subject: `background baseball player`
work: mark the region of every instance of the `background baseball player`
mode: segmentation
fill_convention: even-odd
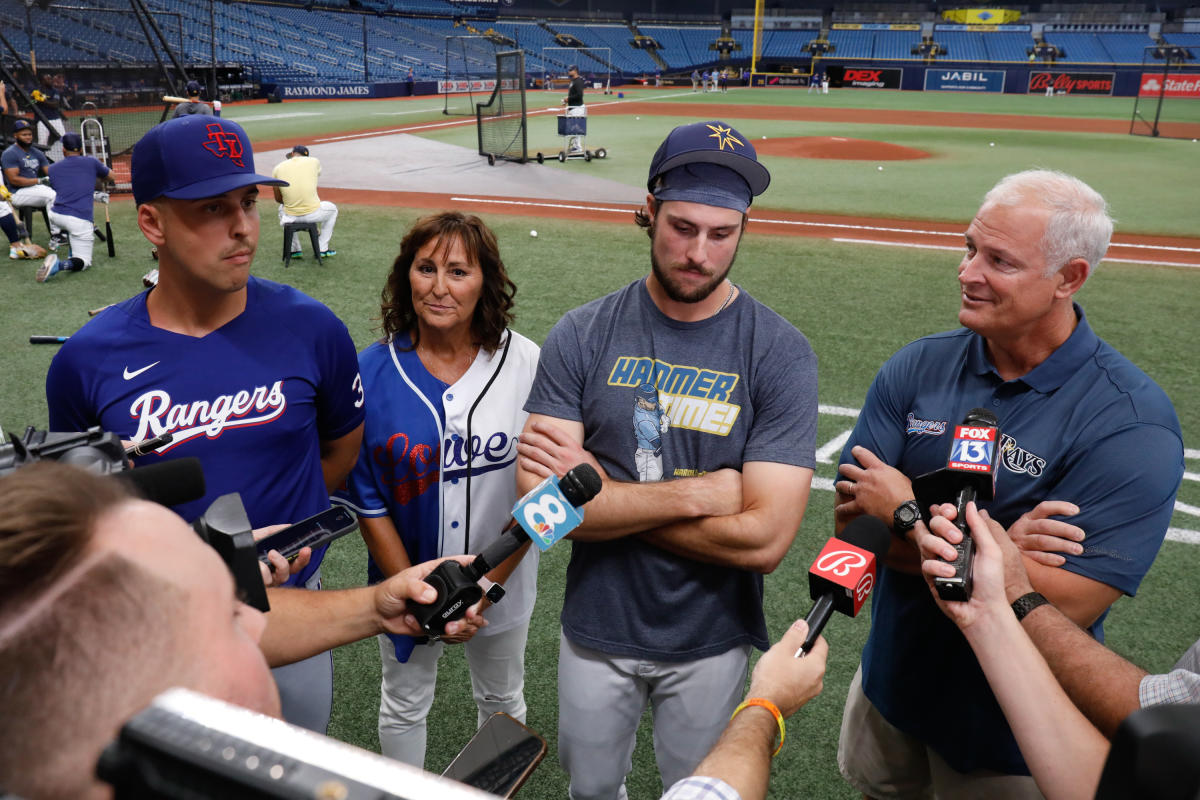
[[[273,186],[274,197],[279,206],[279,216],[280,226],[293,222],[314,222],[318,224],[319,236],[318,245],[323,257],[336,255],[336,251],[331,248],[331,240],[339,210],[334,203],[320,200],[316,189],[321,171],[320,161],[310,155],[307,146],[297,144],[273,170],[273,177],[287,182],[284,186]],[[294,235],[291,244],[293,258],[301,256],[301,237]]]
[[[15,211],[19,212],[24,207],[47,208],[54,202],[55,192],[49,185],[48,170],[50,162],[44,153],[33,144],[34,132],[29,122],[19,118],[13,125],[14,143],[5,149],[0,159],[5,181],[12,193],[11,202]],[[53,239],[59,232],[57,226],[51,221],[51,234]],[[26,235],[33,233],[26,230]]]
[[[62,158],[63,153],[61,137],[66,131],[62,111],[64,100],[62,92],[65,82],[63,76],[43,73],[40,87],[31,93],[31,97],[56,133],[55,141],[51,144],[51,131],[40,119],[37,123],[37,140],[39,144],[48,148],[46,152],[51,160],[56,161]]]
[[[173,113],[172,118],[190,115],[214,115],[213,108],[200,100],[202,88],[199,82],[192,80],[186,84],[186,91],[188,102],[180,103]]]
[[[49,210],[50,221],[69,236],[70,257],[62,260],[56,252],[47,255],[36,276],[37,282],[43,282],[61,271],[84,271],[91,265],[94,237],[94,221],[93,203],[97,200],[108,203],[108,193],[101,190],[110,170],[96,158],[81,155],[82,139],[79,134],[72,132],[62,136],[64,158],[50,166],[48,171],[51,185],[57,194]]]
[[[562,101],[566,108],[566,117],[586,117],[587,113],[584,98],[585,83],[576,65],[572,64],[568,68],[569,83],[567,97]],[[583,152],[582,136],[570,136],[568,140],[568,151],[574,153]]]
[[[0,228],[5,234],[9,242],[9,258],[14,260],[32,258],[43,258],[46,253],[45,249],[31,242],[27,232],[17,219],[11,203],[12,194],[4,184],[0,183]]]

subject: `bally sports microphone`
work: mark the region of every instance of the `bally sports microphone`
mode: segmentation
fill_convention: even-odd
[[[809,570],[810,597],[816,602],[805,619],[809,627],[805,640],[795,654],[795,658],[805,655],[811,650],[834,610],[854,618],[873,588],[880,563],[890,547],[891,535],[887,526],[876,518],[864,515],[851,521],[840,535],[829,539]]]
[[[409,610],[430,636],[441,636],[447,623],[463,617],[470,606],[477,602],[485,593],[480,583],[483,576],[513,554],[526,542],[532,540],[543,552],[583,522],[581,507],[597,495],[602,485],[599,474],[589,464],[580,464],[570,470],[560,479],[555,476],[549,477],[517,501],[513,508],[511,520],[499,537],[465,566],[453,560],[443,561],[424,580],[438,591],[438,597],[428,605],[415,605]],[[487,597],[494,603],[503,598],[503,587],[493,584],[487,588]]]
[[[965,517],[966,507],[969,502],[991,500],[994,496],[996,466],[1000,436],[997,417],[987,409],[976,408],[967,413],[962,424],[955,427],[946,467],[920,476],[913,481],[914,494],[923,509],[938,503],[955,502],[957,514],[954,522],[962,534],[962,541],[955,545],[957,556],[951,563],[956,570],[952,578],[934,578],[935,589],[942,600],[967,601],[971,597],[973,585],[972,573],[975,548]]]

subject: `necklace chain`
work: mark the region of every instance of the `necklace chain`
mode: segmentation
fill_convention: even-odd
[[[735,286],[731,281],[730,285],[730,289],[724,301],[717,311],[714,315],[719,314],[729,303],[733,296],[735,290]]]

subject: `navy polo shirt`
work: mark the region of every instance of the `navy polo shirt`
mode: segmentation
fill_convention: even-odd
[[[884,364],[873,382],[840,463],[854,463],[850,448],[860,444],[911,478],[945,466],[953,429],[975,406],[993,410],[999,421],[1001,443],[994,501],[979,504],[1006,528],[1043,500],[1073,501],[1082,511],[1068,520],[1086,531],[1083,554],[1066,556],[1065,568],[1133,595],[1163,542],[1184,468],[1181,425],[1167,396],[1144,372],[1093,333],[1081,308],[1076,304],[1077,326],[1066,342],[1032,371],[1015,380],[1003,381],[987,357],[983,338],[966,328],[933,335],[907,345]],[[862,656],[864,693],[889,721],[932,747],[960,773],[983,768],[1010,774],[1029,774],[1014,738],[970,648],[954,624],[939,611],[923,578],[883,569],[874,595],[871,634]],[[1102,618],[1092,628],[1098,640],[1103,641]]]

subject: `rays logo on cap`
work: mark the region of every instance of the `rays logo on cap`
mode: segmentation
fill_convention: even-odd
[[[241,139],[236,132],[225,130],[221,123],[215,122],[207,125],[208,137],[203,146],[217,158],[228,158],[240,168],[246,166],[243,161],[244,147]]]
[[[744,142],[733,135],[735,133],[731,127],[727,127],[720,125],[706,124],[706,127],[713,131],[709,138],[713,138],[717,140],[719,150],[725,150],[727,145],[731,151],[735,149],[735,145],[740,146],[744,146]]]

